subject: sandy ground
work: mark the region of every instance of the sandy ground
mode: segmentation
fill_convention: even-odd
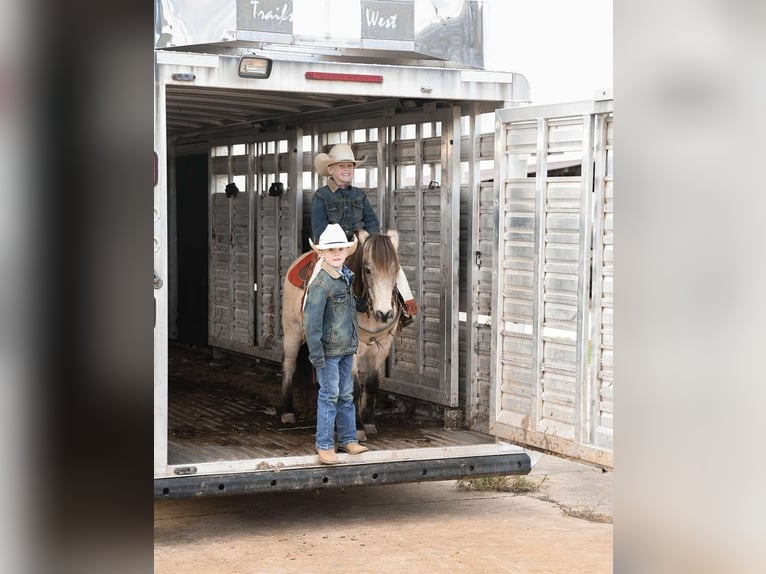
[[[545,455],[527,478],[541,487],[535,492],[523,493],[463,490],[452,481],[361,487],[347,489],[155,502],[154,545],[155,573],[252,573],[430,573],[439,572],[504,573],[612,573],[612,473]]]

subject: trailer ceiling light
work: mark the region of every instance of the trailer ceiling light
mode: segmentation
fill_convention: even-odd
[[[250,78],[265,79],[270,76],[272,65],[272,60],[267,58],[251,56],[245,56],[240,59],[238,73],[240,77]]]
[[[383,83],[383,75],[361,74],[339,73],[306,71],[305,74],[305,79],[316,80],[324,80],[350,82],[375,83]]]

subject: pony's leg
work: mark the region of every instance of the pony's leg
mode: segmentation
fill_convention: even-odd
[[[375,419],[375,400],[379,385],[379,374],[378,370],[374,368],[364,374],[365,378],[363,388],[362,397],[360,402],[361,418],[365,434],[374,435],[378,433]]]
[[[369,348],[365,348],[360,357],[360,364],[357,375],[359,382],[357,392],[357,406],[358,434],[361,430],[365,435],[372,434],[377,434],[377,430],[374,420],[374,400],[378,385],[378,379],[375,362],[377,361],[374,351]]]
[[[361,415],[364,428],[366,433],[373,435],[378,433],[375,416],[376,408],[376,400],[380,382],[383,376],[386,360],[390,352],[391,341],[390,339],[380,347],[375,347],[374,355],[367,360],[368,370],[364,374],[365,380],[363,388],[362,405]]]
[[[301,343],[300,337],[294,335],[286,334],[283,342],[284,354],[282,364],[282,375],[281,398],[279,411],[281,415],[281,419],[282,423],[294,424],[296,421],[294,412],[293,397],[293,378],[295,374],[297,358]]]
[[[357,441],[362,442],[367,440],[367,438],[362,421],[361,410],[361,402],[363,394],[363,390],[360,382],[358,365],[359,361],[359,356],[357,352],[354,357],[352,373],[354,384],[354,399],[355,409],[356,429]]]

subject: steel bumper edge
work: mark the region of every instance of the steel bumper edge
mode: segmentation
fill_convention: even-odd
[[[215,474],[162,477],[154,479],[154,499],[172,499],[276,492],[297,491],[367,485],[375,485],[513,475],[525,475],[531,471],[533,464],[527,452],[515,452],[498,454],[422,460],[400,460],[380,462],[339,464],[330,466],[314,466]]]

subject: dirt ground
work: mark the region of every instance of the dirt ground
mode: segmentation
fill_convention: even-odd
[[[545,455],[526,478],[541,487],[534,493],[460,490],[454,480],[306,492],[155,502],[155,573],[327,573],[494,573],[612,573],[611,473]]]

